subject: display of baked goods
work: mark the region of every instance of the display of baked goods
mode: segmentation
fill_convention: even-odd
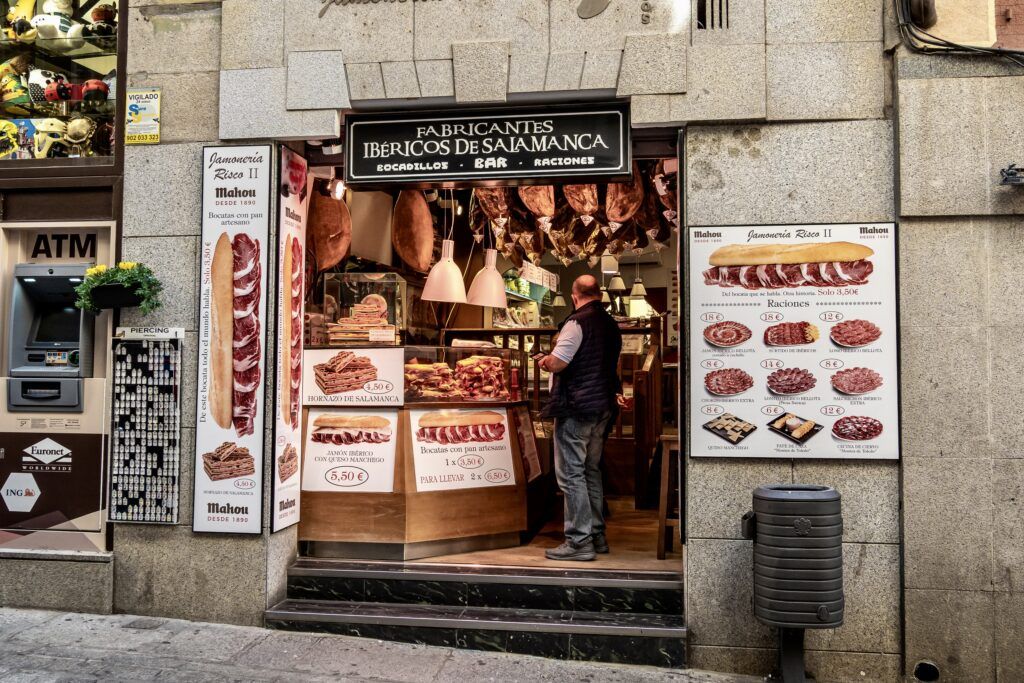
[[[239,446],[235,443],[226,441],[213,451],[202,455],[204,472],[211,481],[215,481],[250,476],[255,474],[254,459],[247,448]]]
[[[710,325],[705,328],[703,332],[703,336],[707,342],[713,345],[721,347],[733,347],[743,343],[750,339],[752,335],[751,331],[746,325],[733,321],[722,321]]]
[[[768,423],[768,429],[795,443],[802,445],[823,429],[823,425],[796,415],[792,413],[787,413]]]
[[[706,285],[725,287],[740,287],[751,290],[792,288],[804,286],[823,287],[840,287],[866,284],[874,267],[868,259],[875,252],[867,246],[843,241],[824,243],[737,245],[722,246],[709,257],[710,268],[702,273]]]
[[[449,397],[454,399],[462,397],[456,381],[454,372],[448,364],[442,362],[434,363],[422,363],[415,361],[404,364],[404,372],[407,397],[413,398],[442,398]]]
[[[492,411],[433,411],[421,416],[418,423],[417,440],[424,443],[459,444],[474,442],[492,442],[501,440],[505,433],[504,414]]]
[[[279,481],[283,483],[297,472],[299,464],[297,451],[293,444],[287,444],[283,452],[278,458],[278,475]]]
[[[386,304],[382,311],[378,301],[372,300],[368,303],[357,303],[352,306],[348,316],[340,318],[336,322],[327,324],[329,343],[334,345],[369,342],[371,330],[387,330],[393,333],[396,327],[388,322]]]
[[[816,379],[812,373],[805,369],[799,368],[783,368],[772,372],[767,379],[767,386],[773,393],[783,395],[794,395],[808,391],[816,385]]]
[[[367,356],[357,356],[354,352],[342,351],[337,354],[327,361],[314,366],[314,371],[316,384],[323,394],[330,395],[360,390],[366,383],[376,380],[378,376],[378,369]]]
[[[723,414],[703,424],[703,428],[711,432],[730,443],[734,445],[739,443],[752,434],[757,428],[754,424],[741,419],[730,413],[723,413]]]
[[[855,319],[841,322],[832,327],[830,334],[831,339],[838,345],[846,347],[862,347],[879,339],[881,335],[881,329],[871,321]]]
[[[879,420],[865,416],[845,416],[836,421],[832,428],[833,435],[842,440],[859,441],[869,440],[875,438],[883,432],[883,425]]]
[[[817,326],[808,322],[785,322],[768,327],[764,333],[764,344],[771,346],[786,346],[810,344],[820,339],[820,333]]]
[[[706,390],[714,395],[727,396],[734,395],[744,392],[753,386],[753,379],[750,374],[740,369],[734,368],[728,368],[711,371],[705,376],[704,383]]]
[[[496,400],[507,400],[509,396],[509,391],[505,383],[505,368],[503,359],[497,356],[476,355],[457,361],[455,371],[455,382],[462,397],[473,400],[489,399]]]
[[[313,431],[310,437],[312,442],[325,444],[342,445],[386,443],[390,441],[392,434],[391,424],[387,418],[377,415],[325,414],[321,414],[313,420]]]
[[[834,389],[842,393],[852,395],[859,395],[868,393],[882,386],[883,382],[882,376],[877,372],[868,368],[860,367],[856,367],[838,371],[831,376],[831,383]]]

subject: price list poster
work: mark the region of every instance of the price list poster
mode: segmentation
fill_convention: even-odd
[[[894,223],[860,224],[703,227],[688,229],[689,351],[690,363],[688,416],[693,457],[748,457],[858,459],[898,459],[900,439],[897,298],[897,231]]]

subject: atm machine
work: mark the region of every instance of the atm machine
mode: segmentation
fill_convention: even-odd
[[[77,308],[75,288],[85,277],[86,264],[54,264],[20,263],[14,266],[8,349],[7,409],[11,412],[62,412],[79,413],[83,411],[83,379],[92,377],[94,316]]]

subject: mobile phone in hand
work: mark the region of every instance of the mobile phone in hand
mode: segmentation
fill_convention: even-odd
[[[538,352],[538,353],[532,355],[531,358],[536,361],[538,361],[542,359],[546,354],[542,352]]]

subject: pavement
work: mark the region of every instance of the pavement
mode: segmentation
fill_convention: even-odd
[[[582,683],[670,681],[677,683],[724,683],[761,681],[751,677],[695,671],[554,660],[535,657],[416,645],[342,636],[285,632],[264,629],[129,615],[96,615],[22,609],[0,608],[0,679],[3,683],[74,681],[298,681],[447,682],[578,681]]]

